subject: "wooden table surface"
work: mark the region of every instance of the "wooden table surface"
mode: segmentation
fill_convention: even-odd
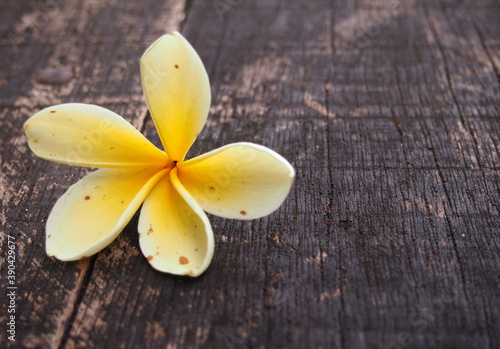
[[[500,2],[496,0],[333,0],[329,1],[163,0],[1,0],[0,23],[1,270],[0,337],[2,347],[51,348],[500,348]],[[290,195],[280,209],[266,218],[250,221],[227,220],[210,215],[216,242],[214,259],[208,270],[199,278],[178,277],[154,271],[139,250],[136,215],[119,237],[101,253],[77,262],[61,262],[45,256],[45,222],[53,206],[66,189],[90,170],[51,163],[33,156],[21,127],[39,109],[58,103],[77,102],[97,104],[121,114],[156,144],[160,143],[146,107],[140,83],[139,60],[145,49],[159,36],[176,29],[190,41],[203,60],[211,80],[212,103],[207,124],[187,157],[191,157],[233,142],[250,141],[271,147],[290,161],[297,173]],[[15,241],[15,290],[7,285],[9,240]],[[15,315],[15,343],[8,340],[10,315]]]

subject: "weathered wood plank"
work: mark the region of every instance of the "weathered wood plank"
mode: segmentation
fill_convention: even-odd
[[[0,103],[7,106],[2,111],[1,155],[2,163],[2,251],[6,251],[6,236],[16,237],[17,251],[17,343],[24,347],[60,347],[67,343],[71,325],[92,272],[96,256],[77,263],[60,263],[45,256],[45,221],[56,200],[73,183],[83,176],[89,170],[71,168],[38,160],[29,151],[22,130],[23,122],[38,110],[51,104],[74,101],[98,104],[113,110],[133,122],[136,127],[142,127],[146,112],[140,84],[138,60],[148,45],[142,38],[152,41],[166,31],[175,29],[183,17],[182,4],[156,3],[151,7],[132,2],[120,6],[117,11],[111,11],[113,3],[98,2],[82,4],[78,2],[60,1],[56,3],[42,3],[20,8],[21,13],[12,8],[13,16],[21,19],[7,28],[7,34],[12,34],[2,41],[2,74],[0,90]],[[70,67],[76,78],[63,86],[42,85],[36,82],[36,76],[46,67]],[[144,21],[152,24],[142,28],[150,34],[136,32],[137,37],[127,33],[132,26]],[[2,301],[2,323],[6,324],[8,315]],[[2,254],[2,276],[6,275],[5,260]],[[6,332],[1,330],[1,342],[6,343]],[[26,26],[33,28],[29,35],[24,35]],[[142,15],[126,17],[127,12]],[[106,37],[106,29],[114,34]],[[29,25],[24,22],[29,18]]]
[[[282,1],[226,1],[150,2],[108,0],[95,2],[64,1],[45,13],[37,3],[27,1],[25,6],[0,6],[10,13],[0,32],[11,32],[23,38],[15,47],[3,37],[0,76],[2,187],[2,252],[6,250],[6,235],[15,236],[18,242],[18,339],[23,347],[159,347],[422,348],[495,348],[500,346],[500,236],[499,41],[499,1]],[[159,146],[159,141],[143,101],[137,61],[145,48],[163,32],[179,28],[201,55],[211,78],[213,100],[208,123],[190,152],[190,157],[235,141],[251,141],[265,145],[283,154],[297,170],[296,182],[284,206],[268,217],[248,222],[210,218],[215,232],[216,252],[211,267],[197,280],[175,277],[154,271],[139,251],[136,216],[114,243],[97,255],[77,263],[61,263],[44,256],[44,223],[53,204],[69,185],[88,172],[38,160],[29,152],[21,131],[22,123],[42,106],[73,101],[100,104],[126,117]],[[76,77],[62,87],[39,85],[34,79],[44,67],[70,67]],[[29,20],[34,30],[31,38],[21,36]],[[0,304],[0,323],[7,322],[6,304]],[[52,19],[42,26],[42,12]],[[2,283],[6,271],[2,253]]]

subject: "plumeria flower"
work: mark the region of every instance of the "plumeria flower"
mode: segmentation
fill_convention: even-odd
[[[140,247],[150,264],[159,271],[182,275],[198,276],[206,270],[210,263],[214,252],[214,240],[212,228],[205,212],[226,218],[253,219],[268,215],[280,206],[288,194],[294,178],[294,169],[283,157],[268,148],[251,143],[234,143],[185,161],[186,154],[205,124],[209,109],[211,96],[208,76],[201,60],[191,45],[177,31],[159,38],[141,57],[141,80],[147,103],[165,151],[158,149],[127,121],[109,110],[93,105],[72,103],[49,107],[32,116],[24,125],[30,148],[38,156],[47,160],[70,165],[99,168],[71,186],[56,203],[48,218],[46,228],[46,253],[64,261],[78,260],[94,254],[110,244],[125,227],[142,204],[138,226]]]

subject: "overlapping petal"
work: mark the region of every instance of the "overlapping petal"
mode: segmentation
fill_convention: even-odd
[[[104,168],[116,168],[139,167],[151,164],[157,164],[166,163],[168,159],[165,153],[157,148],[129,123],[123,118],[109,110],[94,105],[71,103],[53,106],[38,112],[25,123],[24,128],[31,149],[38,157],[57,162],[71,165]]]
[[[205,211],[225,218],[254,219],[270,214],[280,206],[288,194],[294,178],[294,170],[285,159],[275,152],[265,147],[250,143],[236,143],[228,145],[187,161],[179,165],[179,179],[186,189]]]
[[[162,176],[167,175],[167,170],[162,170],[156,167],[148,167],[137,169],[104,169],[98,170],[86,176],[72,186],[68,190],[57,202],[48,218],[46,230],[46,253],[64,261],[75,260],[94,254],[111,243],[131,219],[147,195]]]
[[[189,42],[178,33],[174,32],[158,39],[144,54],[141,60],[141,76],[142,84],[147,103],[161,140],[170,159],[176,161],[183,161],[186,154],[205,124],[209,109],[211,96],[208,76],[200,58]]]
[[[213,233],[207,216],[180,183],[177,177],[177,169],[173,168],[170,173],[170,177],[166,176],[158,183],[144,202],[139,219],[140,246],[143,253],[154,268],[160,271],[180,275],[198,276],[208,268],[213,255],[214,248]]]

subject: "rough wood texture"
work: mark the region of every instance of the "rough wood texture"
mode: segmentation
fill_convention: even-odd
[[[493,0],[395,0],[269,1],[216,0],[212,1],[67,0],[7,0],[0,3],[0,96],[2,300],[0,307],[0,342],[11,347],[42,348],[177,348],[500,348],[500,342],[500,2]],[[142,96],[138,62],[143,51],[164,32],[179,29],[200,53],[211,79],[213,101],[208,122],[189,157],[235,141],[253,141],[277,150],[293,164],[298,175],[290,196],[279,210],[267,218],[246,222],[210,217],[216,237],[216,255],[208,271],[198,279],[175,277],[154,271],[139,251],[136,216],[115,242],[97,255],[76,263],[61,263],[44,255],[44,224],[57,198],[89,170],[54,164],[33,157],[21,130],[23,122],[42,107],[63,102],[83,102],[101,105],[121,114],[159,145]],[[7,256],[9,235],[16,240],[16,343],[8,342]],[[71,69],[74,78],[61,85],[44,85],[36,82],[42,70],[62,67]]]

